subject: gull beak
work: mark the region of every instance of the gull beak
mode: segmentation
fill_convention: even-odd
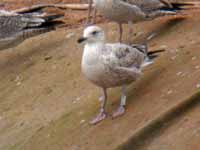
[[[77,40],[78,43],[82,43],[88,39],[86,38],[82,37]]]

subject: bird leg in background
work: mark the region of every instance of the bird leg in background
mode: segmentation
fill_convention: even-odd
[[[87,26],[91,24],[95,24],[96,22],[96,16],[97,10],[94,8],[93,8],[92,21],[90,19],[92,11],[92,2],[94,1],[90,0],[88,2],[89,6],[88,11],[88,14],[86,23],[86,27]]]
[[[100,97],[99,98],[99,102],[100,102],[104,101],[105,97],[104,90],[102,88],[102,91],[100,92],[102,92]]]
[[[131,44],[131,41],[133,33],[133,29],[132,28],[133,24],[130,20],[128,23],[129,34],[128,32],[129,35],[128,40],[129,44]]]
[[[93,17],[92,24],[96,24],[96,17],[97,11],[94,7],[93,13]]]
[[[88,10],[88,14],[86,23],[86,27],[89,23],[90,21],[90,18],[92,10],[92,0],[88,0],[89,7]]]
[[[115,118],[124,114],[125,112],[126,98],[126,86],[124,85],[122,85],[121,92],[120,106],[118,107],[117,111],[114,112],[112,116],[112,118]]]
[[[104,87],[103,90],[103,96],[101,97],[100,98],[101,105],[99,114],[89,123],[94,124],[96,124],[101,121],[105,119],[107,115],[105,111],[105,108],[107,100],[107,91]]]
[[[122,40],[123,28],[121,23],[118,23],[119,27],[119,42],[122,43]]]

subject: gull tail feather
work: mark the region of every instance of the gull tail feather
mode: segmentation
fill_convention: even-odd
[[[160,10],[168,12],[166,11],[173,11],[177,12],[175,11],[186,10],[191,9],[200,8],[200,2],[191,2],[193,1],[189,2],[180,2],[176,1],[178,2],[171,2],[169,7],[169,4],[167,7],[167,4],[165,8],[165,6],[161,8],[160,9]]]
[[[143,40],[141,44],[134,44],[130,45],[134,48],[137,48],[138,50],[146,55],[148,55],[148,42],[153,39],[156,35],[156,33],[154,33],[150,34],[144,41]]]
[[[192,2],[173,2],[175,3],[172,2],[171,4],[174,9],[179,10],[184,10],[193,9],[200,8],[200,2],[195,1],[197,2],[193,1],[195,2],[190,1]]]
[[[48,15],[40,17],[33,17],[35,16],[27,18],[26,18],[28,26],[27,25],[27,29],[32,28],[47,28],[52,27],[54,28],[59,26],[65,23],[61,20],[59,20],[62,16],[63,18],[63,15],[57,14],[51,14],[53,15]]]
[[[153,51],[149,52],[148,51],[147,56],[144,61],[142,65],[142,68],[150,65],[154,63],[154,59],[158,57],[159,55],[159,53],[161,53],[165,51],[166,50],[157,50]]]
[[[169,6],[167,6],[167,5],[163,7],[158,10],[154,10],[148,14],[147,19],[150,18],[148,19],[153,19],[158,17],[169,16],[184,15],[182,16],[187,15],[183,12],[184,10],[199,9],[200,7],[200,2],[173,2],[169,4],[171,5]]]
[[[151,51],[147,53],[148,57],[151,57],[158,54],[159,53],[161,53],[165,51],[166,50],[154,50],[156,51]]]
[[[65,17],[64,16],[63,14],[55,14],[51,15],[45,16],[42,18],[46,21],[50,21],[61,18],[61,17]]]

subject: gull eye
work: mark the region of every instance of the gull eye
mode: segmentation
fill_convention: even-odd
[[[98,31],[94,31],[93,30],[92,35],[95,35],[99,33]]]

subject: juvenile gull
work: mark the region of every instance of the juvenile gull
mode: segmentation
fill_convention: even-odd
[[[147,53],[147,49],[146,45],[133,45],[132,47],[128,45],[119,43],[114,43],[112,44],[106,43],[105,38],[104,31],[100,27],[94,26],[89,26],[84,30],[83,37],[78,40],[79,43],[85,43],[84,50],[82,58],[82,71],[86,78],[96,85],[100,87],[103,91],[103,95],[100,99],[101,105],[100,111],[96,118],[91,121],[92,124],[95,124],[106,118],[106,114],[105,109],[107,98],[107,89],[110,88],[120,86],[122,87],[121,96],[121,100],[120,105],[116,112],[113,113],[113,118],[123,114],[125,111],[126,99],[126,95],[125,91],[126,85],[131,83],[137,79],[141,74],[142,68],[153,62],[151,58],[156,57],[155,53],[162,52],[160,51],[149,52],[149,56]]]
[[[13,47],[19,44],[28,38],[47,32],[48,32],[55,29],[56,25],[58,25],[60,22],[54,20],[61,17],[63,15],[48,15],[44,13],[39,13],[35,12],[29,13],[25,13],[21,14],[7,11],[3,10],[0,10],[0,50],[3,50],[8,48]]]
[[[119,26],[119,34],[120,32],[119,39],[120,43],[122,40],[122,34],[123,30],[122,28],[122,24],[128,24],[129,26],[129,40],[132,32],[131,27],[133,23],[136,23],[142,21],[146,21],[151,20],[158,17],[169,15],[177,15],[180,11],[178,10],[183,10],[185,5],[186,6],[193,6],[197,3],[193,2],[177,2],[177,0],[93,0],[94,6],[95,7],[94,11],[93,20],[95,18],[96,14],[96,9],[108,19],[117,22]],[[91,11],[91,7],[89,7],[89,12],[88,16],[90,16]],[[92,0],[89,0],[89,5],[92,6]]]

